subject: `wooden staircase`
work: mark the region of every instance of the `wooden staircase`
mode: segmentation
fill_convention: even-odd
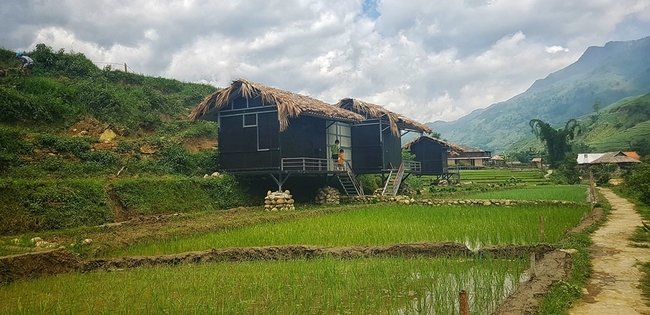
[[[402,181],[404,173],[404,163],[403,161],[397,169],[391,169],[391,170],[384,186],[382,193],[383,196],[396,196]]]
[[[347,196],[354,195],[363,196],[363,189],[356,175],[353,171],[351,166],[347,160],[346,162],[345,167],[346,173],[339,173],[336,175],[340,183],[343,188]]]

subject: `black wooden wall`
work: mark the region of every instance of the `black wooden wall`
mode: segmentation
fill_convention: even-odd
[[[448,173],[447,154],[447,148],[441,144],[428,138],[424,138],[412,144],[410,148],[411,153],[415,155],[415,161],[422,162],[422,175],[439,175]]]

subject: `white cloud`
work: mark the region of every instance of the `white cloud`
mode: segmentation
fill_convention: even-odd
[[[244,1],[174,0],[167,1],[135,0],[129,2],[68,0],[60,2],[5,0],[0,5],[0,38],[5,47],[24,50],[40,43],[85,54],[93,61],[126,64],[137,72],[223,86],[240,77],[291,91],[310,95],[331,103],[346,97],[353,97],[378,104],[420,121],[451,120],[493,103],[505,100],[527,89],[533,82],[574,62],[588,46],[602,45],[611,40],[627,40],[650,35],[650,4],[645,0],[616,1],[612,0],[536,0],[518,1],[496,0],[453,0],[432,2],[427,0],[327,0]]]
[[[551,53],[565,52],[569,52],[569,49],[561,46],[556,45],[554,46],[546,47],[545,50],[546,52]]]

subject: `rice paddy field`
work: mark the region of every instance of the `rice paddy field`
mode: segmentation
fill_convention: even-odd
[[[462,289],[472,292],[469,297],[475,310],[488,310],[514,289],[522,276],[520,271],[528,263],[523,260],[392,258],[380,259],[344,260],[331,259],[205,264],[190,266],[145,268],[114,272],[94,272],[87,274],[68,274],[35,281],[27,281],[0,288],[1,305],[0,312],[7,314],[101,314],[105,313],[136,314],[386,314],[456,314],[458,292]]]
[[[516,189],[491,191],[465,195],[467,198],[480,199],[499,199],[522,200],[555,200],[577,202],[577,203],[586,202],[587,198],[587,193],[584,187],[572,185],[555,185],[551,186],[529,186],[519,187]]]
[[[526,278],[524,271],[530,264],[525,258],[501,258],[472,256],[447,258],[407,257],[380,257],[356,259],[324,258],[270,261],[217,262],[188,265],[148,267],[119,270],[64,274],[36,279],[24,279],[0,287],[0,313],[5,314],[245,314],[459,314],[458,291],[468,291],[470,314],[488,314]],[[421,242],[460,242],[474,250],[488,245],[539,244],[539,217],[545,217],[545,242],[558,242],[589,210],[589,206],[584,203],[545,203],[510,206],[475,206],[371,205],[314,216],[264,223],[157,241],[143,241],[119,250],[105,251],[103,257],[116,257],[146,255],[162,255],[221,248],[282,245],[312,245],[329,246],[382,245]],[[534,199],[558,199],[559,191],[567,191],[562,200],[585,200],[585,187],[540,186],[540,189],[525,188],[492,193],[529,195]],[[511,195],[494,196],[489,198],[517,199]]]
[[[484,169],[482,170],[461,170],[460,173],[461,182],[465,183],[469,182],[476,183],[502,183],[508,181],[518,181],[516,182],[535,184],[542,183],[546,183],[549,181],[544,177],[544,173],[540,170],[534,169],[523,170],[493,169]]]
[[[373,206],[316,217],[262,224],[241,228],[169,240],[165,242],[141,243],[116,252],[103,254],[110,257],[171,254],[215,248],[284,245],[313,245],[326,246],[383,245],[402,243],[427,242],[456,242],[465,243],[473,249],[489,245],[499,245],[516,244],[522,245],[535,244],[539,241],[539,216],[544,217],[546,224],[545,239],[549,242],[557,242],[568,229],[577,224],[590,207],[586,203],[582,205],[540,204],[520,205],[505,207],[458,206],[421,206],[395,205]]]

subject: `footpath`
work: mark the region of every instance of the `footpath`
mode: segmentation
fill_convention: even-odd
[[[646,314],[650,315],[650,307],[647,306],[648,300],[642,296],[642,291],[638,287],[643,274],[640,270],[640,264],[650,261],[650,248],[635,248],[630,246],[629,238],[633,233],[637,226],[641,226],[642,217],[635,212],[633,204],[618,196],[608,189],[601,189],[602,193],[612,206],[612,211],[607,222],[591,236],[593,244],[590,248],[592,255],[593,273],[580,301],[568,313],[572,315],[592,314],[623,315]]]

